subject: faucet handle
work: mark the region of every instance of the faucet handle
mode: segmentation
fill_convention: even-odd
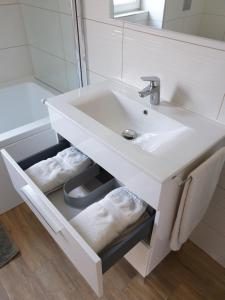
[[[160,84],[160,78],[156,76],[144,76],[140,78],[144,81],[150,82],[150,86],[151,85],[155,87],[159,86]]]

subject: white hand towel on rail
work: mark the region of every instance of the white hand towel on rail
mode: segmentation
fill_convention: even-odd
[[[39,162],[27,169],[26,172],[44,193],[48,193],[56,189],[64,184],[65,182],[78,173],[81,172],[91,165],[92,161],[89,158],[74,147],[70,147],[60,152],[55,156]]]
[[[189,174],[188,179],[184,187],[184,188],[175,222],[172,233],[170,245],[172,250],[176,251],[181,248],[182,244],[186,242],[192,232],[200,222],[204,216],[208,208],[214,193],[224,164],[225,158],[225,148],[222,148],[212,156],[198,167],[191,173]]]
[[[91,205],[84,210],[70,221],[70,222],[78,231],[92,248],[92,249],[98,253],[115,239],[129,226],[136,222],[146,210],[147,206],[145,202],[129,191],[125,187],[121,187],[114,190],[104,197],[105,198]]]

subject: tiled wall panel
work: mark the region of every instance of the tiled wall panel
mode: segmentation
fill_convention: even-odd
[[[78,70],[75,59],[75,44],[73,28],[72,12],[70,0],[49,0],[45,1],[41,0],[20,0],[30,49],[32,56],[32,60],[35,77],[61,92],[65,92],[79,87],[79,78],[77,74]]]
[[[0,67],[0,83],[18,79],[32,74],[32,69],[30,55],[28,50],[25,30],[21,13],[18,1],[12,0],[0,0]]]

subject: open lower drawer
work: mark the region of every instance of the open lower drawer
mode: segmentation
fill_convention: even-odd
[[[97,254],[92,249],[82,237],[69,222],[79,211],[65,204],[63,196],[63,191],[59,190],[46,196],[24,171],[33,164],[56,155],[60,151],[70,146],[67,141],[61,141],[60,143],[18,163],[4,150],[1,151],[4,160],[13,184],[16,190],[28,205],[45,227],[71,261],[76,268],[86,280],[99,297],[103,295],[103,273],[109,269],[113,265],[139,242],[142,240],[149,239],[153,227],[155,214],[153,209],[149,208],[147,218],[136,226],[120,241]]]

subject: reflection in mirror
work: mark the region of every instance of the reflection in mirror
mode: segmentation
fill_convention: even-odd
[[[125,20],[125,21],[153,27],[159,29],[163,29],[200,36],[213,39],[225,41],[225,0],[113,0],[114,8],[114,18]]]

